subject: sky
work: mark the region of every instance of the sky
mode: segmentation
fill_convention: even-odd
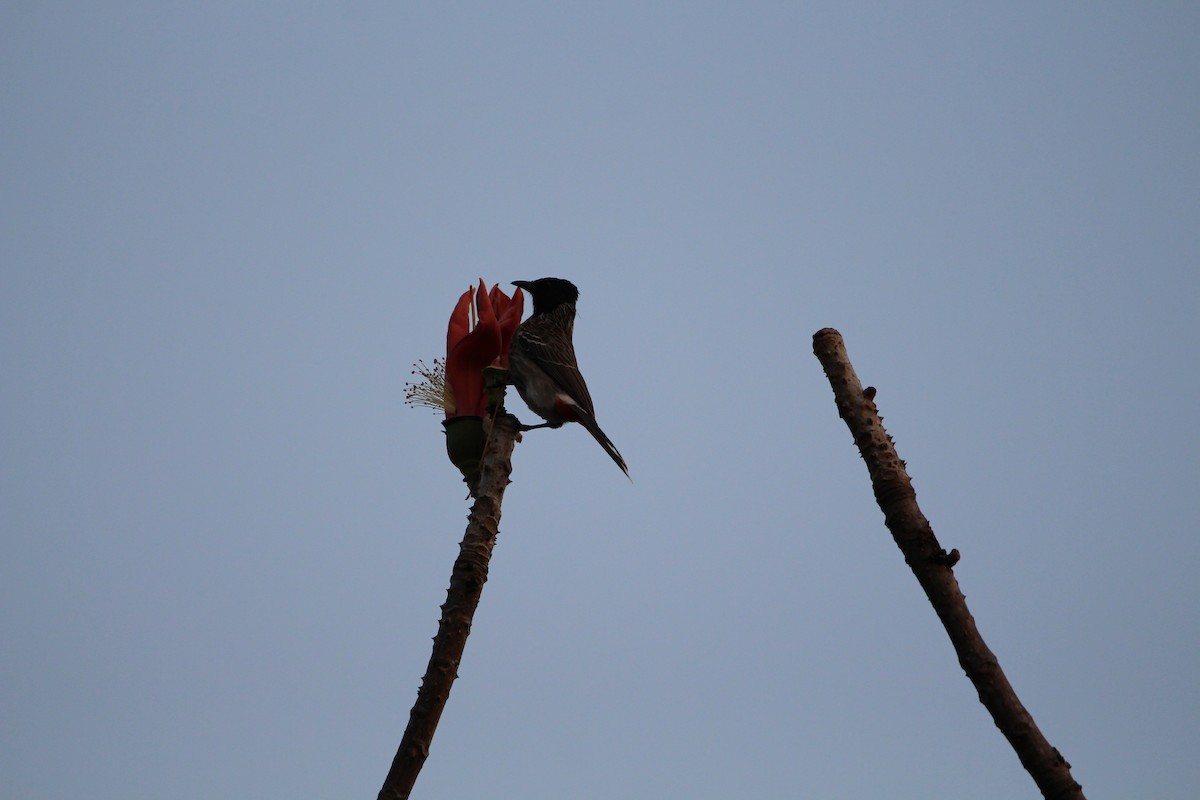
[[[529,432],[517,447],[490,574],[457,680],[414,798],[1034,798],[1039,792],[974,695],[935,616],[885,528],[864,469],[810,346],[813,332],[835,326],[881,411],[942,545],[963,555],[955,570],[978,626],[1025,704],[1091,798],[1189,798],[1200,788],[1200,568],[1196,349],[1200,339],[1200,8],[1190,3],[105,3],[6,2],[0,15],[0,618],[0,794],[12,798],[373,798],[389,767],[422,675],[469,507],[435,413],[403,404],[413,362],[443,355],[449,311],[468,286],[557,275],[580,286],[575,347],[602,425],[629,462],[632,484],[579,426]]]

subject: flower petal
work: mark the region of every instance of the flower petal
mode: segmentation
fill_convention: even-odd
[[[470,331],[470,307],[474,294],[474,288],[466,290],[459,299],[451,315],[448,328],[446,353],[448,354]]]
[[[496,305],[497,294],[502,299],[503,308],[497,308],[497,313],[501,334],[501,351],[498,364],[506,369],[508,365],[508,356],[512,338],[523,317],[524,294],[520,288],[516,288],[510,300],[497,286],[492,290],[493,304]]]

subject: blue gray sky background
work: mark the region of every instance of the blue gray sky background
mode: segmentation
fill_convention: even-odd
[[[417,788],[423,798],[1019,798],[1038,794],[964,678],[944,633],[890,538],[810,343],[816,329],[838,327],[863,382],[870,384],[942,544],[964,554],[956,571],[981,629],[1021,696],[1092,798],[1187,798],[1200,786],[1200,588],[1197,343],[1200,338],[1200,8],[1190,3],[8,3],[0,11],[0,420],[0,795],[11,798],[372,798],[386,772],[414,699],[466,517],[463,485],[445,458],[439,416],[402,405],[411,362],[440,355],[452,303],[470,284],[562,275],[581,287],[576,347],[603,425],[630,463],[632,485],[580,428],[532,432],[518,448],[491,573],[456,686]]]

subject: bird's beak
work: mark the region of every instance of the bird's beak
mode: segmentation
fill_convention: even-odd
[[[521,280],[513,281],[512,280],[511,284],[518,287],[523,289],[528,290],[530,282]]]

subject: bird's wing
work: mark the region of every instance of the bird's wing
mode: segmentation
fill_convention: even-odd
[[[571,336],[573,327],[568,320],[565,331],[558,320],[532,318],[522,325],[514,339],[514,346],[521,348],[526,356],[540,367],[555,384],[593,417],[595,412],[590,394],[577,364]]]

